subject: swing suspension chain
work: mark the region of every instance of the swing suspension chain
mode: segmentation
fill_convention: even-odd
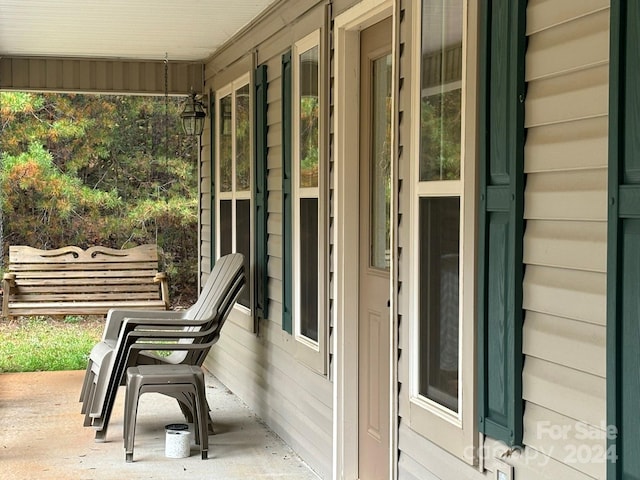
[[[168,53],[165,53],[164,71],[165,77],[164,79],[165,83],[164,87],[165,97],[165,150],[165,166],[166,166],[169,153],[168,124],[168,62]]]
[[[165,172],[168,166],[169,145],[168,120],[168,53],[165,52],[164,67],[164,100],[165,104],[164,119],[164,138]],[[159,248],[158,239],[159,235],[158,228],[158,223],[156,219],[155,226],[155,238],[156,244]],[[160,199],[160,188],[161,190],[160,181],[156,186],[156,198],[158,202]]]

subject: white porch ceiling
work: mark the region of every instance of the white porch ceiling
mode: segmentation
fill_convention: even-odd
[[[196,61],[205,59],[276,0],[0,0],[0,56],[107,58],[162,60],[168,55],[169,60]]]

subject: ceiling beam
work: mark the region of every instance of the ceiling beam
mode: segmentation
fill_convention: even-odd
[[[165,95],[165,61],[157,61],[65,58],[1,57],[0,62],[0,90],[83,93],[126,94]],[[186,95],[192,89],[197,93],[202,93],[204,82],[204,67],[201,62],[169,61],[167,69],[168,95]]]

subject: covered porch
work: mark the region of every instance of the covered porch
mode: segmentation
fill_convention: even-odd
[[[207,398],[211,408],[216,434],[209,436],[209,459],[201,461],[198,446],[192,445],[190,458],[178,459],[165,457],[165,425],[184,421],[176,402],[170,398],[159,394],[149,393],[142,395],[139,406],[133,463],[126,463],[122,437],[124,390],[121,388],[105,443],[94,443],[94,429],[84,427],[78,399],[84,371],[62,371],[57,372],[17,373],[0,375],[0,454],[3,479],[134,479],[151,478],[155,479],[202,478],[246,479],[275,478],[303,480],[313,480],[318,478],[302,460],[249,409],[231,392],[213,376],[206,374]]]
[[[255,18],[276,6],[272,0],[240,0],[230,10],[224,1],[186,3],[173,0],[151,10],[143,1],[120,0],[108,3],[66,0],[59,2],[4,2],[0,9],[0,90],[161,95],[186,95],[192,90],[207,97],[204,90],[205,64],[214,52],[236,35],[250,28]],[[164,456],[164,425],[184,421],[173,399],[156,394],[143,394],[139,408],[133,464],[125,463],[122,435],[124,392],[120,392],[105,443],[94,443],[94,429],[84,427],[78,399],[84,371],[0,374],[0,457],[2,461],[2,479],[191,478],[274,478],[313,479],[318,478],[298,456],[232,393],[212,376],[207,376],[207,394],[217,434],[209,436],[209,460],[201,461],[197,446],[192,446],[191,458],[171,459]],[[209,191],[202,191],[199,201],[206,204]],[[209,158],[201,158],[201,168],[207,170]]]

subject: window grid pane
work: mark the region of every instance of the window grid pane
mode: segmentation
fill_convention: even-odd
[[[318,198],[301,198],[299,202],[300,210],[300,242],[299,249],[300,255],[299,270],[300,274],[299,289],[299,334],[315,342],[318,342],[318,252],[319,243],[318,226]]]
[[[419,202],[420,243],[419,250],[419,280],[421,288],[419,328],[420,336],[419,377],[419,394],[458,412],[459,328],[459,255],[460,233],[460,199],[456,197],[422,197]]]
[[[245,272],[250,272],[251,245],[251,240],[250,236],[251,228],[251,217],[250,200],[236,200],[236,247],[235,252],[244,254],[244,264]],[[250,309],[251,289],[251,285],[249,281],[238,297],[238,303]]]
[[[391,130],[392,116],[391,112],[392,100],[391,84],[392,62],[391,54],[375,60],[372,65],[373,70],[372,83],[373,90],[372,105],[372,120],[371,161],[370,170],[371,174],[370,211],[370,256],[369,263],[371,267],[386,270],[390,269],[390,233],[391,179]]]
[[[230,94],[220,99],[220,118],[219,125],[220,131],[219,150],[219,188],[221,192],[232,192],[232,143],[233,135],[232,112],[232,95]]]
[[[442,1],[431,1],[423,8],[422,27],[422,62],[420,116],[420,181],[460,180],[461,135],[462,29],[463,0]]]
[[[235,154],[236,158],[235,172],[236,180],[235,191],[248,191],[250,187],[250,135],[249,94],[249,85],[245,85],[236,91],[235,100],[235,116],[236,150]]]
[[[220,256],[226,255],[232,253],[232,200],[220,200],[220,213],[219,217],[220,227],[220,237],[219,241],[220,249]]]
[[[299,185],[303,188],[318,186],[319,126],[319,86],[318,45],[299,55],[300,81],[300,133],[299,137],[300,145],[299,159],[300,181]]]

